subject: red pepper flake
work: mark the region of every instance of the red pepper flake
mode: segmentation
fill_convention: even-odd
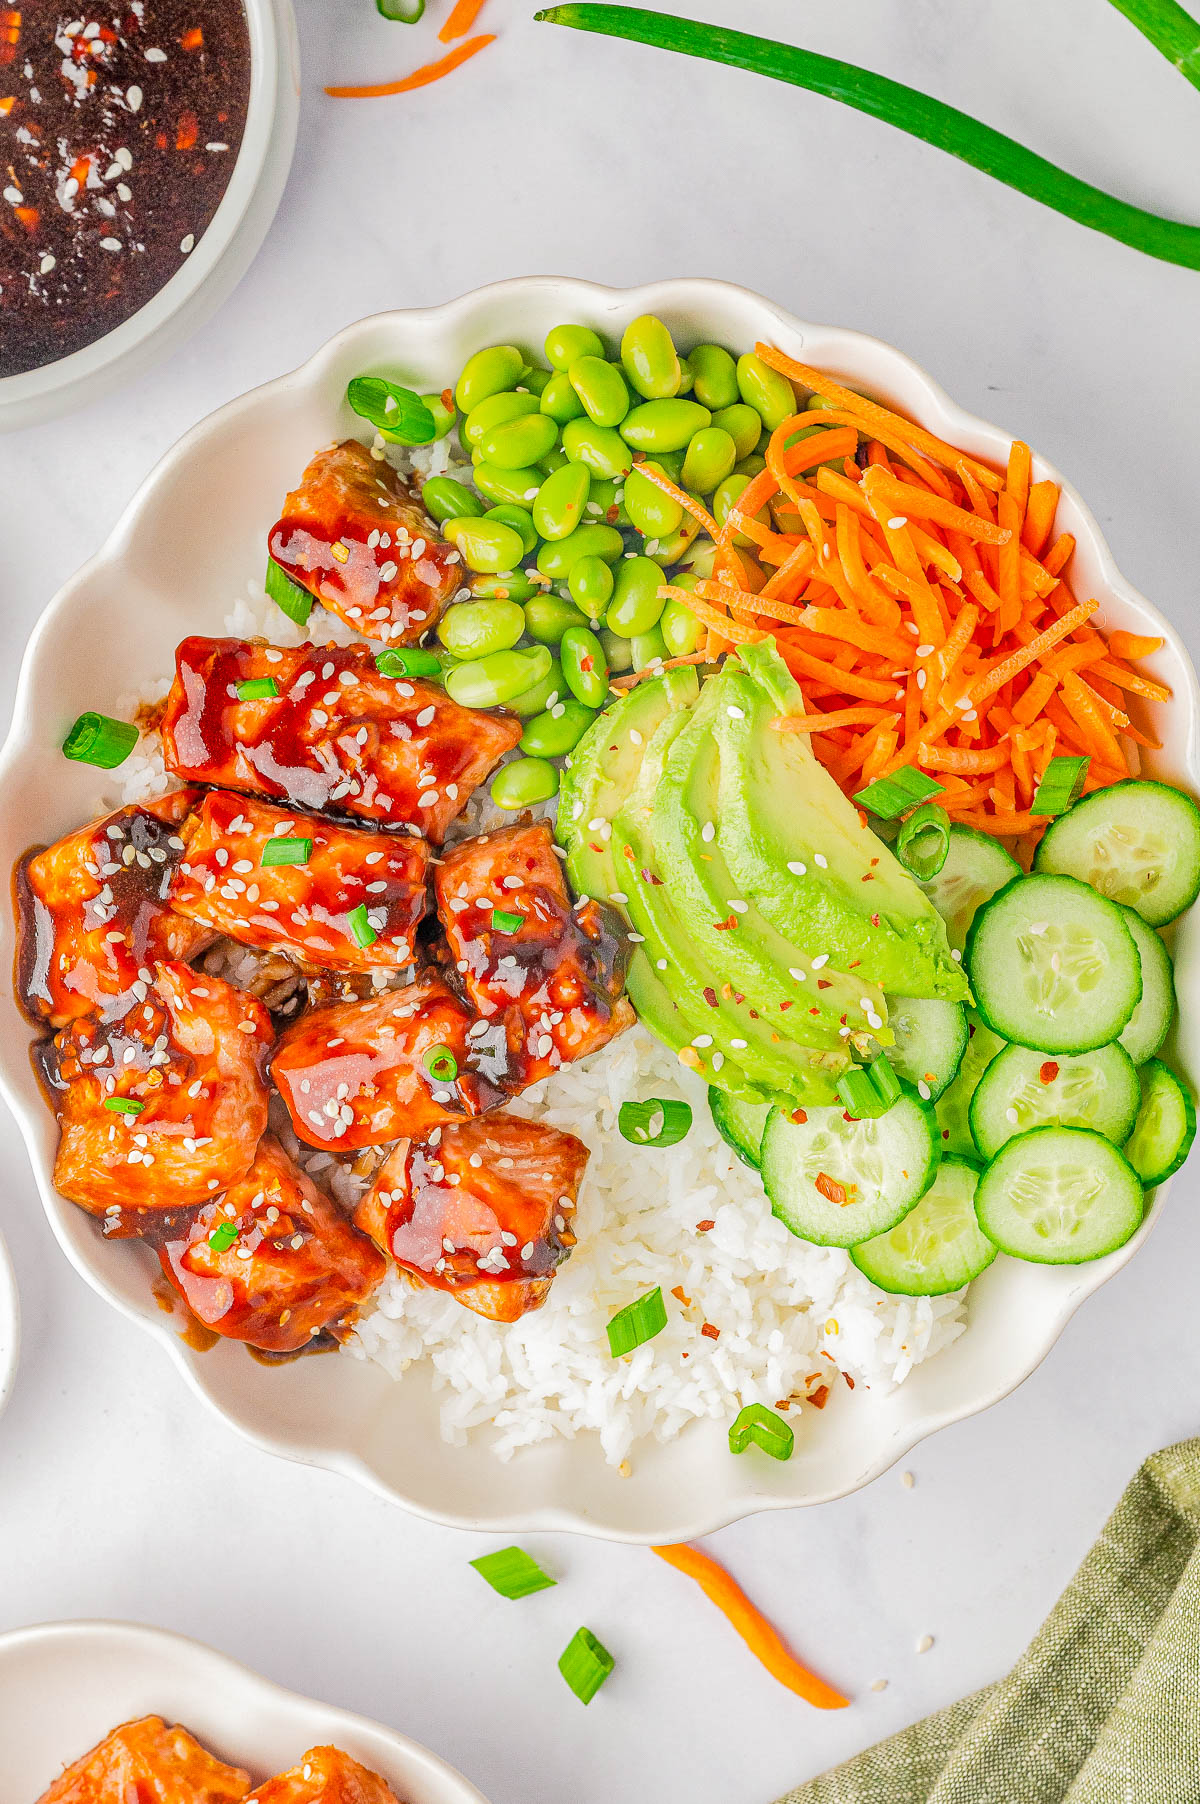
[[[197,143],[199,136],[199,124],[196,114],[188,109],[181,114],[176,134],[176,148],[181,151],[191,150]]]
[[[793,1399],[789,1398],[777,1400],[773,1407],[778,1411],[785,1412],[790,1409]]]
[[[702,993],[705,1001],[712,1008],[717,1008],[719,1005],[716,992],[713,987],[709,986],[704,988]]]
[[[16,103],[14,97],[7,97],[0,100],[0,117],[8,117]]]
[[[607,507],[605,516],[606,522],[610,525],[615,525],[619,519],[620,513],[620,505],[615,503]]]
[[[28,233],[32,235],[37,232],[40,222],[40,208],[29,206],[16,206],[14,210],[16,218]]]
[[[792,1121],[798,1125],[805,1125],[808,1119],[807,1112],[802,1108],[796,1108],[791,1115]]]
[[[1060,1068],[1058,1062],[1053,1060],[1047,1060],[1041,1066],[1039,1072],[1039,1079],[1043,1085],[1048,1085],[1054,1082],[1058,1077]]]
[[[817,988],[822,990],[832,987],[832,980],[818,979],[817,984]]]
[[[720,1334],[720,1330],[712,1324],[705,1322],[701,1328],[701,1334],[705,1337],[714,1340],[719,1339]]]
[[[842,1207],[846,1206],[851,1200],[848,1187],[843,1185],[825,1173],[819,1172],[815,1181],[815,1187],[828,1201]]]
[[[448,387],[441,392],[441,400],[443,408],[449,413],[454,412],[454,393],[452,388]]]
[[[942,1137],[944,1140],[948,1140],[950,1136],[949,1130],[942,1130]]]
[[[735,1004],[740,1005],[745,1001],[745,993],[735,992],[733,998]]]
[[[880,924],[880,917],[877,913],[870,916],[871,926],[878,927]]]
[[[873,880],[874,876],[873,872],[869,872],[862,875],[861,881],[865,882]]]
[[[591,655],[589,654],[580,660],[580,670],[587,672],[591,672],[594,667],[594,661]]]
[[[180,40],[182,48],[188,51],[202,49],[204,44],[203,30],[196,26],[184,33]]]
[[[793,1006],[793,1002],[790,1000],[785,1000],[779,1003],[780,1012],[785,1012]]]
[[[851,970],[860,966],[862,961],[857,959],[850,962],[846,969]]]
[[[715,1226],[715,1220],[711,1219],[706,1219],[696,1223],[696,1231],[700,1233],[705,1233],[712,1230]]]
[[[843,1371],[842,1376],[848,1388],[852,1391],[855,1389],[855,1380],[850,1374]]]
[[[691,1303],[691,1299],[685,1293],[682,1286],[676,1286],[671,1290],[671,1294],[681,1302],[686,1307],[690,1307]]]
[[[758,1011],[751,1007],[748,1012],[751,1019],[758,1020],[760,1017]]]
[[[739,923],[737,913],[733,912],[729,917],[724,920],[713,923],[714,928],[719,931],[727,931],[736,929]]]
[[[817,1016],[820,1014],[820,1010],[816,1006],[812,1006],[809,1010],[810,1015]]]
[[[814,1408],[823,1409],[829,1397],[830,1389],[829,1385],[821,1385],[806,1399]]]

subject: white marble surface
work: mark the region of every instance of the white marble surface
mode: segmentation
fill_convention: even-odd
[[[17,1267],[26,1323],[22,1370],[0,1433],[0,1628],[53,1617],[119,1615],[202,1637],[283,1682],[403,1727],[459,1765],[499,1804],[600,1804],[636,1796],[690,1804],[755,1804],[1005,1670],[1034,1631],[1142,1456],[1200,1427],[1197,1171],[1178,1180],[1167,1217],[1133,1265],[1085,1308],[1041,1370],[1008,1402],[917,1450],[911,1492],[892,1474],[844,1503],[740,1524],[712,1544],[800,1649],[858,1697],[852,1710],[821,1717],[768,1680],[699,1595],[645,1551],[550,1537],[529,1543],[563,1582],[520,1606],[493,1599],[466,1565],[480,1540],[419,1522],[332,1477],[284,1465],[239,1443],[193,1399],[154,1347],[90,1293],[52,1244],[15,1130],[0,1120],[0,1219]],[[378,77],[430,55],[444,0],[417,31],[379,23],[368,0],[300,0],[306,88],[299,154],[281,214],[255,267],[220,313],[175,361],[77,416],[0,442],[0,687],[7,712],[26,634],[61,581],[96,548],[153,460],[190,424],[220,402],[296,363],[350,318],[392,305],[431,303],[503,275],[552,270],[619,284],[684,272],[744,281],[800,313],[873,331],[905,348],[968,406],[1019,431],[1070,473],[1099,516],[1125,572],[1199,643],[1194,545],[1200,430],[1200,276],[1158,265],[1060,220],[950,160],[824,102],[738,74],[532,25],[530,4],[490,0],[498,45],[446,84],[393,102],[333,103],[321,81]],[[860,60],[989,118],[1090,178],[1181,217],[1195,213],[1198,97],[1100,0],[911,0],[705,1],[705,15]],[[581,1621],[616,1651],[619,1670],[586,1713],[564,1690],[553,1662]]]

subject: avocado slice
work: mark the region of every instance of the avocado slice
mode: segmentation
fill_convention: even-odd
[[[778,932],[813,953],[826,953],[831,964],[896,995],[970,1000],[966,975],[951,954],[944,923],[919,886],[862,818],[812,752],[807,735],[776,732],[771,723],[781,713],[803,711],[803,695],[771,641],[743,647],[739,661],[728,660],[718,680],[726,694],[713,722],[720,755],[718,843],[738,892],[751,901]]]

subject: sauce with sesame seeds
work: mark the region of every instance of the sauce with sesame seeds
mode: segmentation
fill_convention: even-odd
[[[250,44],[245,12],[237,0],[131,0],[75,10],[49,0],[28,0],[3,16],[15,22],[0,35],[0,378],[38,369],[98,341],[142,308],[183,265],[215,215],[233,173],[244,130],[250,91]]]

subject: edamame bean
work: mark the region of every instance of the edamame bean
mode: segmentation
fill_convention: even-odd
[[[478,489],[494,503],[518,505],[528,507],[538,492],[545,476],[541,469],[534,467],[507,469],[480,460],[474,467],[474,480]]]
[[[691,546],[685,555],[685,562],[687,570],[697,577],[710,580],[714,576],[716,548],[710,539],[705,539]]]
[[[541,412],[555,421],[561,426],[572,420],[583,417],[585,413],[584,405],[566,372],[555,372],[542,393],[539,404]]]
[[[683,466],[682,477],[683,485],[691,492],[704,496],[712,493],[733,470],[737,460],[737,449],[732,436],[721,427],[710,426],[696,433],[689,443]]]
[[[528,415],[538,413],[540,404],[537,398],[531,394],[506,391],[488,397],[469,413],[463,423],[462,435],[464,442],[471,447],[478,447],[483,436],[497,426]]]
[[[766,460],[762,455],[756,452],[740,460],[735,466],[736,473],[753,477],[766,468]]]
[[[657,625],[648,632],[634,636],[631,643],[634,670],[641,670],[657,661],[664,662],[669,654],[663,633]]]
[[[515,346],[508,344],[484,348],[472,355],[464,366],[455,389],[455,399],[460,410],[467,414],[482,401],[500,392],[513,389],[526,373],[528,368],[522,352]]]
[[[586,556],[574,561],[568,573],[567,581],[572,598],[590,619],[601,618],[613,591],[615,580],[611,566],[598,556]]]
[[[552,656],[550,667],[544,676],[514,697],[506,705],[510,711],[523,719],[528,719],[544,711],[563,697],[565,689],[561,666],[557,658]]]
[[[713,413],[713,425],[728,432],[733,439],[739,460],[753,454],[762,438],[762,421],[756,410],[744,403],[738,402]]]
[[[445,678],[446,692],[463,707],[493,707],[505,705],[549,673],[552,660],[548,648],[537,646],[526,650],[503,650],[480,659],[458,664]]]
[[[735,360],[725,348],[714,344],[702,344],[688,354],[688,361],[695,378],[694,397],[714,413],[740,401]]]
[[[599,427],[617,427],[629,411],[630,399],[624,377],[618,367],[596,356],[583,356],[570,365],[569,379],[588,417]]]
[[[538,543],[539,536],[528,508],[515,504],[501,504],[488,510],[483,518],[490,521],[498,521],[513,528],[521,537],[523,548],[523,555],[527,556],[531,554]]]
[[[605,614],[605,625],[611,630],[629,638],[648,631],[657,624],[664,605],[657,592],[664,581],[663,571],[659,564],[646,555],[623,559],[617,570],[613,597]]]
[[[532,717],[525,726],[520,744],[523,751],[530,755],[551,758],[564,756],[574,749],[596,717],[596,711],[575,699],[567,699],[554,705],[553,709]]]
[[[687,395],[693,393],[695,385],[695,379],[688,357],[680,356],[680,383],[677,391],[678,395]]]
[[[588,505],[585,511],[589,520],[598,520],[613,526],[629,526],[629,521],[624,502],[624,484],[627,478],[623,478],[620,485],[593,475]]]
[[[568,460],[560,445],[556,446],[547,456],[539,461],[538,468],[543,477],[551,475],[566,465]]]
[[[511,649],[518,643],[525,628],[525,616],[522,608],[515,601],[495,599],[459,603],[450,607],[442,617],[437,628],[438,637],[454,658],[461,661],[475,660]]]
[[[484,518],[458,517],[443,523],[443,535],[459,552],[466,566],[473,571],[493,573],[515,570],[524,553],[521,537],[511,526]]]
[[[608,661],[610,672],[622,673],[633,668],[631,640],[604,627],[599,634]]]
[[[705,629],[695,614],[680,600],[672,598],[667,601],[659,621],[659,629],[670,657],[685,657],[700,649]],[[695,588],[698,578],[685,572],[672,578],[674,586],[691,590]]]
[[[590,471],[584,464],[566,462],[560,469],[547,477],[532,505],[533,523],[543,539],[554,541],[564,539],[582,523],[591,485]]]
[[[678,398],[648,400],[631,410],[621,424],[619,432],[627,444],[650,455],[684,450],[695,432],[711,424],[711,413],[697,402]]]
[[[453,518],[479,517],[484,513],[484,506],[478,495],[451,477],[440,476],[429,479],[422,491],[422,502],[429,515],[439,524]]]
[[[675,397],[679,391],[681,375],[679,358],[669,330],[661,320],[651,315],[643,315],[634,320],[626,329],[621,343],[621,361],[632,387],[647,401]]]
[[[795,394],[788,380],[753,353],[747,353],[739,359],[736,367],[738,386],[743,402],[753,407],[768,430],[773,431],[798,410]]]
[[[665,566],[678,562],[688,550],[700,532],[700,523],[690,514],[685,513],[676,532],[669,536],[657,540],[651,539],[646,540],[646,551],[661,565]]]
[[[729,513],[738,503],[742,494],[752,478],[746,475],[733,473],[719,487],[713,499],[713,516],[719,526],[723,525]],[[734,535],[734,545],[744,548],[750,546],[753,542],[743,533],[739,532]],[[764,508],[756,517],[763,524],[770,524]]]
[[[631,525],[646,538],[668,537],[678,529],[683,517],[682,505],[661,491],[644,472],[648,468],[662,470],[659,461],[648,462],[633,468],[625,482],[625,506]]]
[[[805,411],[837,411],[838,403],[815,392],[808,396],[805,405]]]
[[[578,527],[564,539],[544,543],[538,553],[537,566],[540,572],[554,581],[569,579],[571,568],[581,557],[596,557],[610,563],[621,556],[624,546],[620,533],[614,528],[604,524],[589,522]]]
[[[553,372],[534,366],[527,371],[520,385],[534,395],[540,397],[552,379]]]
[[[530,637],[542,644],[557,646],[568,628],[587,626],[589,616],[572,601],[552,594],[546,594],[530,599],[525,606],[526,630]],[[601,564],[601,568],[608,574],[608,566]]]
[[[602,643],[596,634],[585,627],[570,628],[563,638],[560,651],[564,681],[576,699],[591,709],[603,706],[608,690],[609,668]]]
[[[481,435],[477,445],[483,461],[496,467],[510,470],[531,466],[550,453],[558,442],[559,427],[547,416],[537,411],[498,425]]]
[[[555,371],[565,372],[577,358],[587,355],[604,357],[604,345],[599,336],[589,328],[574,324],[566,324],[552,328],[545,339],[544,350],[547,360]]]
[[[472,595],[480,600],[497,599],[522,603],[543,592],[531,580],[523,568],[502,574],[478,574],[473,577],[470,584]]]
[[[558,773],[556,767],[542,757],[522,757],[501,768],[492,781],[490,794],[493,802],[499,807],[512,811],[518,811],[552,798],[558,792]]]
[[[632,456],[618,429],[601,427],[585,417],[571,421],[563,428],[562,439],[563,448],[570,461],[585,464],[594,476],[612,481],[625,476],[632,467]]]
[[[456,416],[451,391],[445,390],[439,393],[422,395],[421,398],[434,416],[434,436],[435,440],[445,436],[454,427]]]

